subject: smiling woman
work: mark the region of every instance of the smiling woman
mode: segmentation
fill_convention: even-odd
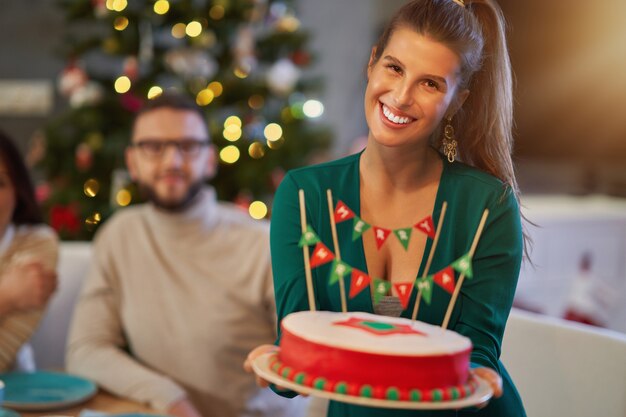
[[[419,302],[415,282],[427,279],[470,251],[474,278],[461,287],[450,317],[448,307],[450,288],[435,285],[425,307],[419,310],[418,320],[439,325],[444,319],[448,328],[472,340],[471,372],[486,381],[494,392],[494,398],[473,416],[525,416],[524,409],[515,387],[498,358],[505,325],[512,303],[524,249],[516,183],[511,160],[512,95],[511,74],[501,10],[493,0],[411,0],[398,10],[371,52],[364,102],[365,115],[369,129],[367,148],[361,153],[335,161],[288,172],[276,193],[271,228],[272,261],[279,322],[291,313],[309,309],[301,242],[299,191],[305,191],[308,225],[341,260],[336,267],[327,264],[311,270],[316,310],[339,311],[358,311],[409,318]],[[464,411],[406,411],[357,406],[332,401],[328,416],[464,416]],[[346,300],[336,286],[328,285],[328,277],[332,270],[331,282],[341,282],[351,274],[337,274],[343,263],[379,284]],[[406,225],[416,225],[424,218],[432,218],[440,231],[438,249],[425,235],[414,234],[408,242],[384,241],[391,231],[407,233]],[[337,225],[337,237],[332,235],[332,208],[338,200],[352,209],[356,225],[361,222],[378,226],[356,233],[349,221]],[[489,213],[478,245],[472,245],[474,233],[486,208]],[[249,361],[275,347],[262,346],[250,353]],[[399,288],[411,288],[409,301],[400,302]],[[327,190],[331,190],[336,201],[327,201]],[[372,290],[381,286],[386,294]],[[291,391],[280,395],[296,395]]]

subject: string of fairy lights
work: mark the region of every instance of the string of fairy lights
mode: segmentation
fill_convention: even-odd
[[[222,137],[229,143],[219,150],[219,158],[222,163],[231,165],[237,163],[241,157],[241,150],[235,143],[245,136],[245,127],[240,117],[231,115],[224,119]],[[247,148],[248,155],[254,159],[262,159],[266,153],[266,146],[271,150],[279,149],[284,143],[283,127],[279,123],[271,122],[261,126],[253,126],[256,131],[262,130],[262,135],[257,135]],[[324,112],[324,106],[322,102],[299,95],[282,110],[281,116],[284,121],[307,118],[319,118]],[[171,34],[175,39],[203,37],[203,44],[210,45],[216,42],[215,34],[206,28],[207,24],[198,20],[173,24]],[[208,106],[224,93],[224,86],[218,81],[212,81],[197,92],[195,99],[197,104],[202,107]],[[268,206],[263,201],[252,201],[248,207],[249,215],[255,219],[264,219],[268,213]],[[131,191],[121,186],[110,202],[120,207],[128,206],[132,201]],[[121,75],[114,82],[113,86],[116,93],[125,94],[132,89],[132,79],[126,75]],[[101,189],[98,179],[91,178],[84,182],[83,190],[86,197],[94,198]],[[290,16],[281,22],[281,30],[291,32],[298,30],[301,22],[294,16]],[[108,10],[122,13],[128,5],[128,0],[106,0],[105,6]],[[246,102],[252,110],[261,110],[265,103],[264,97],[254,93]],[[157,0],[152,8],[157,15],[165,15],[170,9],[170,2],[166,0]],[[209,17],[214,20],[221,20],[225,14],[225,7],[216,3],[209,11]],[[129,25],[129,19],[124,16],[117,16],[112,23],[116,31],[125,31]],[[95,227],[102,219],[101,213],[95,212],[85,219],[85,223],[88,228]],[[241,79],[246,78],[251,70],[244,65],[236,65],[232,74]],[[147,98],[152,99],[163,93],[163,88],[157,84],[148,89]]]

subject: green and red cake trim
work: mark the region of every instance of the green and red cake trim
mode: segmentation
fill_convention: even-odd
[[[478,381],[470,376],[467,383],[435,389],[409,389],[390,386],[351,383],[347,381],[334,381],[321,376],[297,370],[283,364],[275,352],[269,359],[268,364],[272,372],[299,385],[327,392],[360,397],[394,401],[431,402],[453,401],[466,398],[472,395],[478,388]]]

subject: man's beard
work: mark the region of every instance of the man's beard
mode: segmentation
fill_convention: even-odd
[[[138,182],[137,185],[140,195],[146,200],[150,201],[156,207],[165,211],[172,212],[180,212],[189,207],[204,185],[204,180],[200,180],[191,184],[188,189],[187,194],[182,199],[175,201],[165,201],[159,198],[153,187],[144,183]]]

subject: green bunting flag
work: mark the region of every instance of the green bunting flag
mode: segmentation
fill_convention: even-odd
[[[308,246],[310,246],[320,242],[320,239],[310,225],[307,225],[307,230],[302,235],[300,240],[298,244],[299,247]]]
[[[329,279],[329,286],[339,281],[339,279],[343,279],[344,276],[350,274],[352,268],[347,264],[341,261],[335,259],[331,267],[331,271]]]
[[[416,280],[416,284],[419,290],[421,290],[422,297],[427,304],[430,305],[432,297],[433,279],[433,275],[428,276],[423,278],[419,278]]]
[[[408,250],[408,247],[410,240],[412,229],[413,228],[403,228],[405,229],[400,229],[394,230],[394,233],[400,242],[403,246],[405,250]]]
[[[467,253],[452,263],[451,266],[458,272],[463,274],[470,279],[473,278],[473,273],[472,266],[471,257],[469,253]]]
[[[389,290],[391,287],[391,283],[378,278],[373,278],[373,285],[374,304],[377,305],[382,297],[388,294]]]
[[[352,241],[356,241],[363,233],[371,227],[370,225],[357,216],[356,215],[353,219],[353,226]]]

